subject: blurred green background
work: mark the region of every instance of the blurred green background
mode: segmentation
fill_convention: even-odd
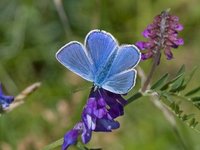
[[[200,0],[181,0],[177,1],[171,0],[166,1],[160,0],[123,0],[119,1],[113,0],[9,0],[0,0],[0,80],[4,86],[4,90],[7,94],[16,95],[29,85],[40,80],[43,84],[37,91],[27,98],[26,103],[9,113],[0,118],[0,150],[36,150],[41,149],[46,145],[62,137],[74,124],[80,120],[80,114],[89,94],[90,88],[85,88],[79,92],[73,93],[75,89],[84,87],[90,84],[66,69],[56,61],[55,54],[60,47],[72,40],[77,40],[83,42],[86,34],[91,30],[97,28],[102,29],[111,33],[118,39],[119,43],[134,43],[139,40],[144,40],[141,33],[147,25],[152,22],[153,17],[158,14],[163,10],[171,7],[171,13],[180,17],[180,22],[184,25],[184,29],[179,36],[184,38],[185,44],[177,49],[173,50],[175,59],[167,61],[163,55],[162,61],[154,77],[154,81],[164,73],[169,71],[172,76],[182,64],[186,64],[186,68],[189,72],[195,65],[199,65],[200,49]],[[183,149],[173,130],[162,114],[149,100],[143,98],[126,107],[124,116],[119,118],[121,124],[121,128],[111,133],[94,133],[91,142],[87,145],[90,147],[101,147],[106,150],[179,150]],[[178,128],[183,139],[189,150],[200,150],[200,135],[192,130],[177,119]],[[199,85],[200,81],[200,71],[198,71],[193,82],[191,83],[189,88]],[[151,61],[140,62],[140,65],[147,73],[151,65]],[[137,91],[140,87],[139,79],[137,84],[133,91]],[[62,16],[64,11],[67,16]]]

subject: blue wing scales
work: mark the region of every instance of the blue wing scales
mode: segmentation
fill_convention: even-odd
[[[108,77],[112,76],[119,73],[133,68],[138,64],[140,60],[141,54],[138,49],[138,48],[133,45],[123,45],[119,47],[117,54],[113,62],[109,72]]]
[[[62,47],[56,54],[56,56],[57,60],[67,68],[78,75],[87,80],[92,82],[93,80],[93,75],[91,62],[90,62],[85,50],[85,49],[81,43],[74,41],[72,42],[71,42]]]
[[[103,84],[102,88],[103,88],[111,92],[118,94],[125,94],[129,92],[127,91],[130,91],[135,84],[136,75],[136,71],[134,69],[130,69],[132,70],[125,71],[115,75],[111,77]]]
[[[109,65],[109,59],[113,53],[114,51],[115,53],[118,46],[118,44],[114,37],[110,34],[104,31],[98,30],[92,30],[86,37],[85,44],[88,55],[92,61],[94,66],[93,65],[95,75],[98,76],[98,72],[99,74],[102,70],[106,68],[106,65]]]
[[[133,69],[138,63],[140,61],[141,55],[138,49],[133,45],[121,45],[118,50],[115,58],[113,62],[109,72],[102,85],[102,87],[114,93],[120,94],[124,94],[131,90],[134,85],[135,85],[136,72],[137,71]]]

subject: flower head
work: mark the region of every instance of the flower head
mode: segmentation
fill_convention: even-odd
[[[166,56],[168,60],[172,59],[173,57],[173,55],[171,51],[171,48],[178,48],[179,45],[183,45],[184,43],[183,39],[182,38],[178,38],[178,32],[182,30],[183,30],[183,26],[179,23],[179,18],[170,14],[169,15],[169,10],[165,10],[167,11],[164,11],[159,15],[155,17],[152,24],[148,25],[146,29],[143,32],[143,36],[149,40],[147,42],[141,41],[137,42],[136,45],[140,50],[146,50],[146,52],[142,53],[142,60],[146,60],[146,59],[154,57],[157,54],[163,49]]]
[[[13,102],[14,98],[13,96],[8,96],[4,95],[4,94],[2,90],[2,86],[0,83],[0,111],[4,110],[9,107],[9,105]]]
[[[110,132],[114,129],[118,129],[120,125],[119,122],[115,121],[114,119],[124,114],[124,112],[123,108],[126,103],[126,100],[121,97],[121,95],[112,93],[108,91],[101,88],[99,89],[94,90],[94,88],[92,88],[91,92],[86,105],[85,106],[82,113],[82,117],[81,122],[77,123],[73,129],[66,133],[65,138],[64,136],[63,150],[67,149],[69,146],[75,144],[77,141],[78,136],[81,135],[82,141],[85,144],[89,142],[91,138],[92,134],[92,131],[97,132]]]

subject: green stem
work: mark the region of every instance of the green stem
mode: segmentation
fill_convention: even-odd
[[[154,57],[153,62],[153,64],[150,71],[144,84],[141,90],[143,92],[145,92],[147,89],[149,85],[154,72],[155,72],[156,68],[159,63],[161,54],[160,55],[160,51],[157,51],[157,53]]]
[[[54,149],[62,146],[63,142],[63,138],[62,138],[58,140],[53,142],[53,143],[50,144],[43,148],[42,150],[54,150]],[[78,142],[74,145],[80,150],[90,150],[88,148],[84,146],[85,145],[80,142]],[[98,148],[97,150],[102,150]]]
[[[126,105],[125,106],[129,105],[131,103],[137,99],[138,99],[143,96],[142,93],[138,92],[136,93],[128,99],[126,100],[128,101]]]
[[[66,36],[68,39],[71,35],[72,37],[72,31],[70,26],[68,17],[65,11],[63,5],[64,7],[63,2],[62,0],[53,0],[54,2],[54,4],[58,13],[59,17],[61,21],[66,34]]]
[[[144,84],[141,90],[141,92],[138,92],[132,96],[127,100],[129,102],[125,105],[127,105],[131,103],[137,99],[143,96],[142,93],[143,93],[147,90],[151,80],[154,72],[155,72],[156,68],[159,63],[161,54],[160,55],[160,51],[157,51],[157,53],[154,57],[153,62],[153,64],[150,71]]]

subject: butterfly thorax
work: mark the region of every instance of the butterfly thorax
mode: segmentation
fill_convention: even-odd
[[[98,87],[98,88],[102,86],[105,80],[108,76],[113,62],[117,52],[115,51],[116,52],[112,53],[108,60],[108,61],[98,68],[97,72],[95,74],[94,85]]]

